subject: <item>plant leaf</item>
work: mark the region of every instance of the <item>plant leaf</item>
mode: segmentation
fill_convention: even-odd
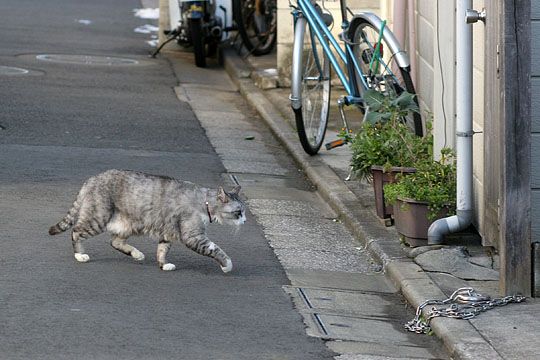
[[[384,95],[372,89],[368,89],[363,95],[364,100],[366,104],[370,107],[372,111],[379,111],[383,106],[385,99],[386,99]]]
[[[365,117],[364,120],[366,122],[373,125],[379,123],[384,122],[384,121],[389,119],[390,115],[386,113],[381,113],[370,111],[368,112],[367,112]],[[372,108],[368,109],[371,110],[371,109]]]
[[[412,94],[406,91],[404,91],[396,98],[391,101],[391,104],[397,106],[401,108],[405,108],[409,109],[409,108],[412,104],[416,105],[415,100],[414,102],[416,95]]]
[[[407,110],[418,113],[420,113],[420,109],[418,105],[417,106],[416,102],[411,103],[408,107],[407,105]]]

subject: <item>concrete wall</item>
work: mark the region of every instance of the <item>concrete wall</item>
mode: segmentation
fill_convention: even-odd
[[[481,22],[471,25],[473,29],[473,130],[479,132],[473,138],[473,183],[475,214],[475,224],[480,233],[483,234],[484,192],[484,140],[483,132],[485,118],[484,113],[484,90],[485,84],[484,79],[485,57],[485,40],[486,42],[485,25]],[[483,9],[485,5],[485,0],[473,0],[473,8],[479,11]]]
[[[540,108],[540,2],[536,1],[531,1],[531,48],[532,52],[531,57],[531,123],[531,203],[531,238],[532,242],[540,242],[540,222],[536,221],[540,216],[540,112],[536,111]]]

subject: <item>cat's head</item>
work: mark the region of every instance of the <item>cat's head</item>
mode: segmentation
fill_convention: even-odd
[[[227,192],[220,186],[217,193],[217,199],[215,208],[213,210],[213,216],[216,222],[220,224],[233,225],[239,225],[244,224],[246,220],[245,211],[245,205],[239,196],[240,186],[236,186],[231,192]]]

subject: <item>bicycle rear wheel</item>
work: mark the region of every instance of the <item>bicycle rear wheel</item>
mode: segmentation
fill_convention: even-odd
[[[241,36],[244,44],[250,53],[256,56],[264,55],[271,52],[276,42],[277,18],[277,11],[276,0],[233,0],[233,12]]]
[[[394,49],[387,42],[384,37],[380,37],[380,28],[376,27],[366,19],[361,19],[352,23],[349,31],[349,35],[353,43],[353,51],[363,74],[362,78],[357,73],[357,81],[361,89],[373,89],[386,95],[391,95],[398,96],[405,91],[412,94],[416,94],[410,73],[410,69],[399,66],[396,60],[396,55],[404,50],[398,49]],[[411,129],[416,135],[421,136],[424,134],[421,116],[418,112],[411,111],[403,120]],[[377,49],[379,38],[381,38],[380,47]],[[415,96],[415,101],[418,106],[418,101]],[[384,29],[385,32],[390,30]]]
[[[198,19],[189,19],[189,26],[193,48],[196,66],[199,67],[206,67],[206,59],[205,38],[203,33],[202,24],[202,19],[196,18]]]
[[[330,61],[324,52],[321,44],[316,36],[306,24],[306,19],[298,18],[295,29],[295,40],[293,52],[293,77],[292,84],[293,94],[301,99],[301,107],[294,109],[297,130],[301,144],[305,152],[311,155],[315,155],[323,143],[328,121],[331,88],[330,79]]]

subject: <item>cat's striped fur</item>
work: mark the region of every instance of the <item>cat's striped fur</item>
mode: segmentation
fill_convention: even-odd
[[[99,234],[107,230],[112,235],[111,244],[117,250],[138,260],[144,260],[144,254],[126,242],[129,236],[146,234],[158,239],[157,262],[162,270],[175,270],[175,265],[167,262],[166,256],[173,242],[181,241],[189,248],[200,254],[216,259],[225,273],[232,269],[232,262],[225,252],[207,238],[206,231],[207,225],[211,222],[239,225],[245,223],[245,207],[238,194],[241,187],[237,187],[230,192],[225,192],[221,187],[217,190],[204,188],[193,183],[162,176],[157,176],[139,172],[120,170],[110,170],[88,179],[82,187],[72,207],[64,218],[49,229],[49,234],[54,235],[72,228],[72,242],[76,261],[87,262],[90,258],[84,251],[82,240]]]

